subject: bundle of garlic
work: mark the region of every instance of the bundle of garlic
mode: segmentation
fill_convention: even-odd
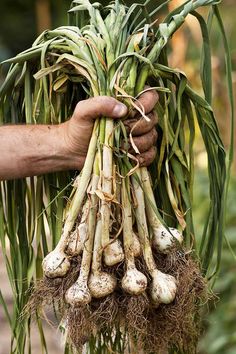
[[[63,107],[64,113],[70,111],[72,99],[108,95],[121,100],[131,109],[138,110],[141,119],[149,119],[136,103],[138,97],[146,90],[145,85],[149,85],[148,90],[156,90],[160,96],[156,108],[159,117],[157,151],[157,157],[150,169],[140,167],[134,155],[139,153],[132,137],[132,129],[128,137],[123,120],[115,121],[108,117],[98,118],[95,122],[84,167],[77,178],[65,212],[61,237],[54,250],[47,254],[43,261],[44,282],[41,290],[36,288],[33,297],[43,304],[49,296],[64,303],[68,334],[74,344],[79,347],[95,333],[110,333],[109,339],[115,338],[114,330],[123,332],[127,330],[131,337],[151,351],[183,345],[192,331],[192,342],[196,342],[195,317],[197,302],[204,294],[205,284],[197,264],[183,248],[183,240],[186,248],[192,243],[194,236],[191,208],[191,194],[193,166],[194,112],[197,118],[211,166],[209,170],[210,182],[214,181],[214,187],[210,190],[212,202],[207,227],[209,241],[202,245],[206,258],[203,263],[205,272],[210,262],[211,235],[222,238],[221,230],[218,226],[223,216],[219,198],[223,193],[225,182],[224,151],[210,105],[190,88],[183,73],[168,67],[165,49],[169,39],[182,24],[189,13],[194,14],[201,24],[200,15],[195,12],[201,6],[217,4],[217,0],[188,0],[156,27],[156,22],[146,23],[145,5],[134,4],[129,8],[116,0],[104,8],[97,2],[92,4],[87,0],[73,0],[69,15],[75,26],[66,26],[44,32],[35,42],[31,48],[8,61],[15,63],[8,74],[13,82],[22,70],[22,77],[40,61],[39,70],[34,75],[36,82],[33,97],[33,115],[35,122],[41,115],[41,109],[48,120],[55,118],[58,107]],[[123,147],[129,138],[135,154],[131,155]],[[190,138],[186,148],[184,127],[188,123]],[[162,9],[162,5],[152,12],[150,16]],[[110,320],[104,323],[105,312]],[[2,96],[8,88],[2,87]],[[111,317],[111,303],[114,308]],[[219,178],[215,179],[215,170]]]

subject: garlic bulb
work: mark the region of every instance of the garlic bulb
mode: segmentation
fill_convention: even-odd
[[[66,275],[70,267],[70,262],[65,253],[61,248],[57,247],[52,251],[43,259],[42,266],[44,274],[44,275],[50,278],[62,277]]]
[[[161,302],[167,304],[173,301],[175,297],[177,289],[176,281],[174,277],[163,273],[158,270],[153,256],[149,236],[146,217],[145,214],[145,206],[143,189],[142,188],[136,179],[132,176],[131,178],[136,199],[138,200],[136,211],[136,219],[138,220],[137,224],[139,235],[141,241],[144,259],[149,273],[152,278],[150,295],[154,304],[158,306]],[[140,172],[136,172],[140,180]]]
[[[99,271],[101,272],[93,273],[92,273],[89,278],[88,285],[92,297],[96,298],[100,298],[104,297],[108,295],[114,291],[117,283],[116,278],[108,273]]]
[[[154,303],[157,305],[161,303],[167,304],[171,303],[174,299],[175,298],[177,289],[176,280],[173,276],[166,274],[163,273],[156,269],[152,272],[152,279],[153,279],[150,292],[151,293],[151,297]]]
[[[124,254],[120,240],[114,240],[114,241],[106,246],[103,252],[104,260],[105,264],[108,266],[112,266],[124,260]]]
[[[128,268],[123,278],[122,279],[122,288],[128,293],[132,295],[138,295],[142,293],[146,290],[147,284],[147,279],[145,275],[139,271],[138,271],[136,267],[132,267]]]
[[[154,228],[153,229],[153,246],[156,248],[161,252],[165,254],[169,253],[177,243],[182,244],[183,240],[183,236],[182,235],[178,230],[174,228],[170,228],[168,229],[164,227],[161,223],[158,227]]]
[[[137,269],[135,265],[134,254],[135,247],[134,246],[134,241],[137,237],[132,229],[132,213],[131,206],[129,201],[130,189],[129,183],[127,183],[123,178],[122,185],[122,194],[123,216],[123,242],[124,246],[126,267],[126,271],[121,283],[123,289],[127,292],[132,295],[138,295],[142,293],[146,290],[147,284],[147,279],[145,275],[139,271]],[[139,248],[140,248],[140,244],[138,239]]]
[[[173,248],[176,244],[176,239],[181,245],[183,241],[183,236],[177,229],[171,228],[168,229],[162,225],[160,221],[157,216],[158,211],[157,210],[155,199],[151,185],[150,180],[147,169],[142,168],[141,171],[142,180],[145,193],[145,199],[146,203],[145,204],[148,221],[152,228],[153,236],[153,246],[163,253],[169,253]]]
[[[82,222],[70,236],[70,238],[65,252],[71,256],[75,256],[81,254],[83,249],[85,240],[86,240],[87,230],[87,224]]]
[[[83,276],[82,276],[78,278],[78,279],[67,291],[65,297],[66,302],[71,305],[74,306],[83,305],[87,304],[92,301],[91,300],[91,295],[89,289],[87,285],[87,278]]]
[[[65,297],[67,303],[73,306],[78,306],[81,304],[85,305],[91,301],[92,297],[90,291],[88,287],[88,278],[89,276],[92,257],[93,246],[95,230],[96,219],[97,213],[97,197],[93,191],[96,190],[99,178],[95,173],[92,177],[91,202],[91,206],[88,213],[88,219],[87,223],[88,225],[83,252],[82,259],[79,276],[75,283],[67,290]]]

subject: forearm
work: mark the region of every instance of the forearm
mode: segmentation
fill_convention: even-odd
[[[62,171],[63,170],[74,169],[80,165],[79,160],[75,162],[75,157],[71,155],[66,151],[64,141],[63,130],[60,125],[15,125],[11,126],[0,126],[0,180],[9,179],[14,179],[29,176],[39,175],[50,172]]]

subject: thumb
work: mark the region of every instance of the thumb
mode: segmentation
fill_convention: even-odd
[[[93,120],[101,116],[105,116],[111,118],[120,118],[126,115],[128,111],[127,107],[125,105],[114,98],[106,96],[97,96],[99,97],[90,98],[79,102],[76,107],[74,113],[74,118],[81,120]]]

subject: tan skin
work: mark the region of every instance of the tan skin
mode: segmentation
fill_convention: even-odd
[[[110,117],[116,119],[125,117],[128,112],[126,106],[113,98],[104,96],[95,97],[78,103],[71,118],[64,123],[56,125],[8,125],[0,127],[0,180],[14,179],[29,176],[33,176],[51,172],[76,169],[81,170],[85,160],[94,122],[97,117],[104,116]],[[141,166],[147,166],[154,160],[156,153],[155,145],[157,137],[155,126],[157,122],[157,117],[153,110],[158,98],[156,91],[148,91],[139,97],[139,103],[144,109],[146,114],[151,119],[149,123],[136,112],[132,112],[124,122],[128,132],[135,126],[132,132],[134,142],[140,152],[137,156]],[[131,147],[130,151],[133,152]]]

